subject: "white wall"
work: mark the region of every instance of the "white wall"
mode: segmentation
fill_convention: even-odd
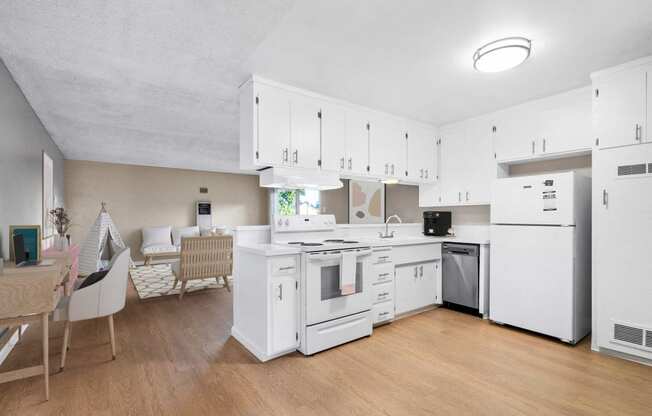
[[[0,59],[0,253],[6,260],[9,256],[9,225],[21,225],[42,224],[42,152],[44,151],[54,160],[54,182],[55,204],[62,207],[64,202],[63,155],[49,135],[2,61]]]

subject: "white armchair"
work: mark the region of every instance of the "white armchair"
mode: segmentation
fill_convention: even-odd
[[[71,337],[71,322],[99,318],[108,317],[110,339],[111,343],[112,358],[115,359],[116,355],[113,315],[124,308],[126,301],[127,280],[129,271],[130,257],[130,249],[126,248],[114,256],[109,270],[105,277],[97,282],[74,291],[71,295],[63,300],[53,315],[53,319],[59,321],[65,321],[63,345],[60,370],[64,369],[67,351],[69,347],[69,341]]]

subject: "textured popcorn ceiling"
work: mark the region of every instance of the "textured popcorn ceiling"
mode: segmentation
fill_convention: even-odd
[[[203,170],[238,170],[238,86],[252,73],[391,112],[435,123],[451,122],[590,83],[589,72],[652,53],[652,0],[565,0],[365,0],[181,1],[177,0],[47,1],[0,0],[0,55],[66,158],[189,168]],[[523,35],[533,39],[533,55],[523,66],[500,74],[481,74],[472,69],[471,55],[480,44],[509,35]]]

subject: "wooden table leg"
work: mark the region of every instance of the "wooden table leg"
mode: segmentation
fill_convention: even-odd
[[[42,332],[43,340],[42,339],[43,347],[43,367],[44,375],[45,391],[46,401],[49,400],[49,325],[48,320],[49,318],[48,313],[42,313],[42,324],[43,334]]]
[[[111,347],[112,355],[112,359],[115,360],[116,356],[115,336],[114,327],[113,315],[109,315],[108,318],[109,327],[109,331]]]

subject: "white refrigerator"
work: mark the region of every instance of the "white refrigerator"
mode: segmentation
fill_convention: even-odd
[[[530,176],[505,178],[496,180],[492,189],[491,224],[490,299],[490,320],[510,325],[558,338],[562,341],[575,344],[591,331],[591,179],[574,172],[565,172]]]

